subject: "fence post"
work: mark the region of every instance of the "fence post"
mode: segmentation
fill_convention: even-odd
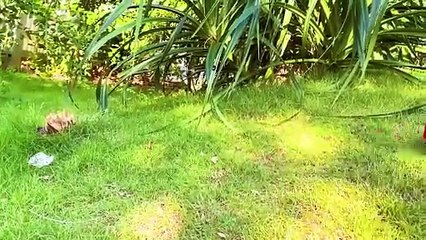
[[[9,63],[7,65],[8,67],[16,69],[20,69],[21,68],[21,64],[24,57],[28,57],[29,56],[28,52],[32,50],[28,43],[29,43],[29,39],[25,36],[23,28],[24,29],[32,29],[33,27],[33,22],[29,15],[23,15],[25,14],[21,15],[21,28],[16,29],[16,42],[12,48],[10,52],[11,56]]]

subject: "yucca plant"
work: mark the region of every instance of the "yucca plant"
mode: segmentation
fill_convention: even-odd
[[[419,63],[418,48],[425,45],[425,8],[420,1],[355,1],[351,0],[337,1],[316,1],[306,0],[304,1],[275,1],[273,9],[279,13],[284,9],[286,14],[283,20],[288,20],[283,24],[290,27],[291,37],[280,37],[275,44],[283,53],[287,52],[294,56],[309,57],[311,62],[349,68],[347,74],[342,77],[340,83],[342,92],[348,86],[353,84],[357,79],[362,79],[368,67],[394,72],[413,82],[420,81],[400,68],[424,68],[415,63]],[[287,50],[291,41],[296,42],[296,47],[294,44],[290,45],[291,51]],[[375,53],[381,54],[380,58],[374,58]],[[399,53],[398,62],[395,57],[395,52]],[[297,15],[292,19],[286,15]],[[283,57],[289,59],[289,55]]]
[[[386,11],[384,17],[381,22],[381,29],[378,34],[376,51],[383,57],[383,63],[392,63],[397,66],[396,62],[403,62],[410,63],[411,66],[416,67],[415,65],[422,65],[422,58],[424,58],[426,42],[426,9],[422,1],[395,1],[397,2],[392,2]]]
[[[86,59],[91,58],[103,45],[116,36],[130,32],[134,38],[126,44],[132,48],[132,54],[114,67],[119,71],[120,84],[125,83],[134,75],[152,71],[154,80],[159,86],[168,73],[171,65],[179,59],[184,59],[193,73],[206,72],[206,101],[210,102],[223,96],[238,85],[251,80],[272,76],[275,68],[287,64],[323,64],[327,66],[339,66],[348,70],[339,83],[341,92],[361,78],[370,67],[392,70],[413,81],[417,79],[401,69],[405,67],[423,67],[414,64],[416,49],[420,46],[424,46],[425,36],[424,14],[425,10],[421,0],[413,1],[321,0],[188,0],[174,1],[174,6],[159,4],[152,0],[139,0],[135,6],[132,0],[124,0],[105,18],[99,31],[86,51]],[[107,106],[108,86],[106,78],[98,89],[98,100],[104,110]],[[109,30],[115,21],[124,15],[133,17],[128,23]],[[143,47],[138,43],[143,39],[155,39]],[[291,79],[298,92],[301,93],[300,83],[295,79]],[[402,51],[407,54],[396,61],[394,54]],[[381,58],[373,60],[374,53],[381,54]]]
[[[413,22],[407,25],[398,23],[403,18],[409,21],[414,17],[424,23],[426,10],[421,1],[390,1],[384,0],[382,1],[374,1],[370,4],[365,1],[353,1],[353,15],[354,23],[352,53],[355,57],[351,58],[354,62],[354,66],[342,79],[342,87],[340,92],[334,102],[336,102],[341,93],[351,84],[357,79],[362,79],[369,66],[380,70],[391,71],[400,75],[410,81],[416,83],[421,83],[423,81],[406,72],[400,68],[425,68],[408,62],[396,61],[392,59],[391,49],[398,49],[399,52],[406,47],[413,50],[417,47],[425,46],[426,34],[426,25]],[[381,52],[384,58],[374,59],[372,55],[376,52]],[[393,46],[383,44],[386,39],[394,39],[391,43]],[[403,12],[395,10],[402,6]],[[414,11],[411,9],[417,9],[420,11]]]

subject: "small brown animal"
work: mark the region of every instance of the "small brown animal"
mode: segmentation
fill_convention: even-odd
[[[51,113],[47,116],[45,120],[45,124],[43,127],[39,127],[37,128],[37,132],[42,135],[54,134],[62,132],[70,128],[76,123],[74,115],[70,113],[63,111],[64,112]]]

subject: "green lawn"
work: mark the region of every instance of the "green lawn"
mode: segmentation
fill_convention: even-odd
[[[296,98],[290,88],[283,86],[263,86],[241,89],[220,105],[224,115],[236,130],[232,131],[210,114],[199,124],[186,122],[202,110],[202,98],[182,94],[165,97],[151,93],[130,94],[126,107],[121,102],[121,93],[112,98],[110,112],[104,116],[98,116],[93,90],[81,88],[74,94],[80,110],[74,109],[61,87],[54,83],[20,74],[2,72],[0,78],[0,239],[145,239],[278,239],[425,239],[424,219],[426,210],[424,202],[426,146],[421,143],[421,126],[426,119],[425,112],[406,116],[383,119],[342,119],[319,117],[323,114],[354,115],[398,110],[425,100],[426,94],[424,89],[412,87],[388,76],[376,80],[372,77],[355,91],[345,94],[334,110],[329,109],[336,92],[326,91],[326,80],[306,84],[305,110],[291,121],[279,124],[297,110]],[[36,127],[42,124],[46,113],[66,108],[78,115],[78,123],[69,134],[42,138],[36,134]],[[37,169],[28,166],[27,159],[40,150],[55,156],[55,163],[47,168]],[[170,123],[177,123],[162,131],[146,134]]]

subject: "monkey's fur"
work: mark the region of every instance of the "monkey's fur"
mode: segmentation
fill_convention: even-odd
[[[42,135],[46,135],[59,133],[69,129],[76,123],[75,117],[73,114],[63,111],[62,112],[52,113],[49,114],[45,119],[45,125],[37,128],[37,132]]]

